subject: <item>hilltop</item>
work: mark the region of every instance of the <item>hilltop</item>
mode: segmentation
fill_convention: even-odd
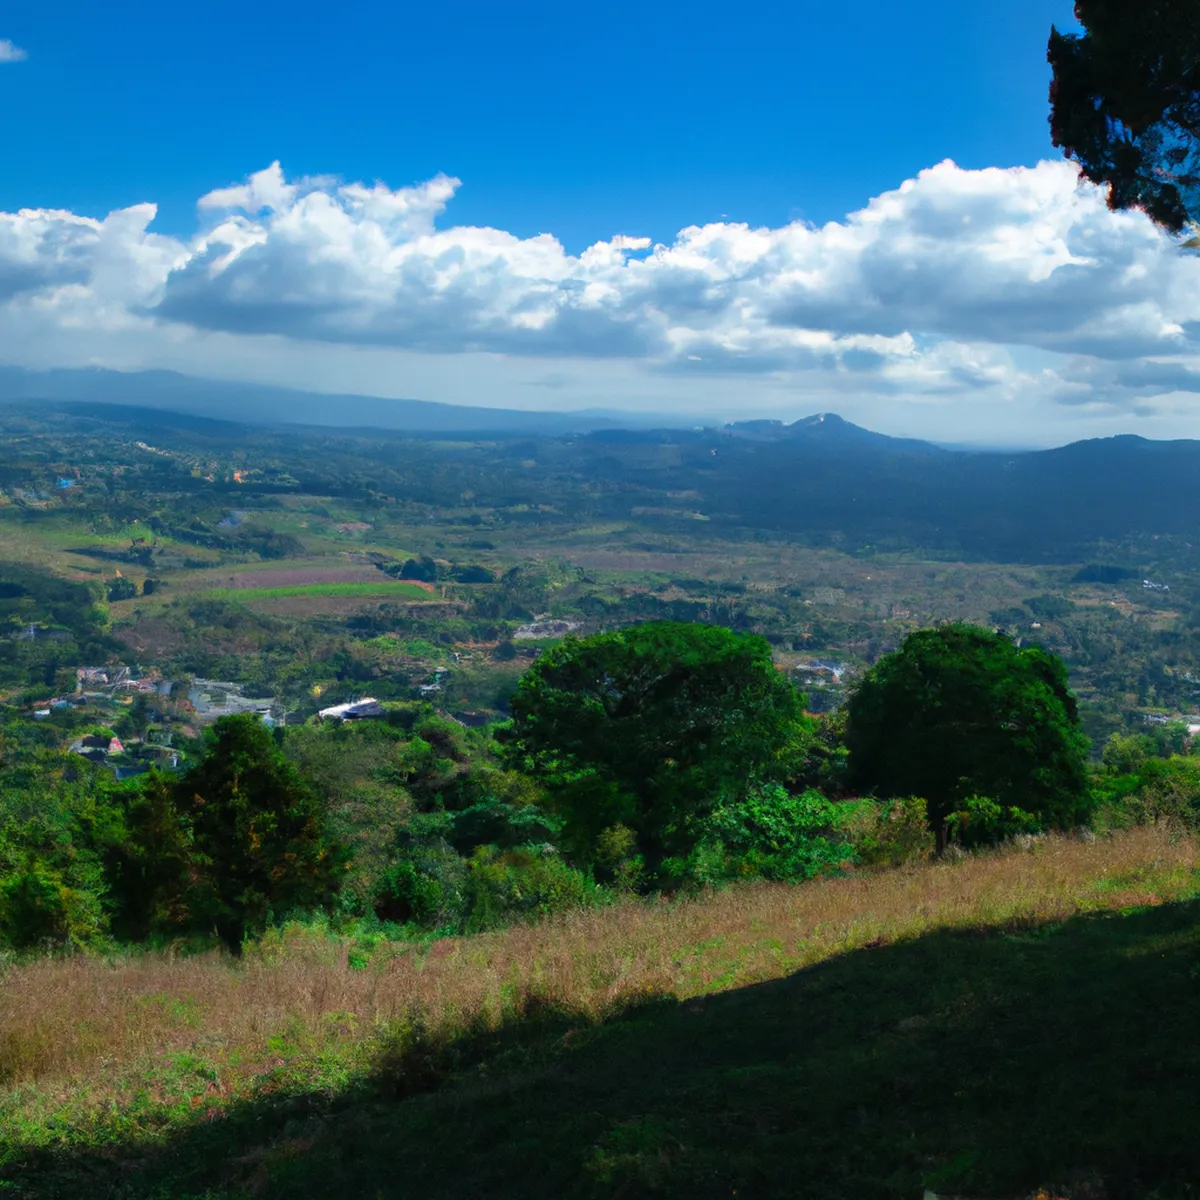
[[[1196,844],[1151,829],[1089,843],[1054,839],[977,858],[807,884],[746,886],[681,904],[630,904],[488,935],[397,947],[291,926],[269,937],[238,966],[220,958],[152,954],[28,962],[0,978],[0,1076],[6,1080],[0,1177],[18,1197],[396,1195],[399,1179],[415,1194],[448,1197],[582,1196],[887,1198],[945,1194],[1183,1199],[1199,1170],[1193,1009],[1200,924]]]

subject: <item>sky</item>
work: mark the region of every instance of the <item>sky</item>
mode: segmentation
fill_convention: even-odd
[[[877,430],[969,443],[1044,445],[1121,432],[1200,437],[1200,262],[1136,213],[1114,214],[1048,142],[1046,41],[1051,24],[1074,29],[1069,0],[720,4],[692,2],[387,5],[361,2],[98,6],[66,0],[0,12],[0,363],[31,367],[169,368],[207,377],[515,408],[635,410],[717,420],[833,411]]]

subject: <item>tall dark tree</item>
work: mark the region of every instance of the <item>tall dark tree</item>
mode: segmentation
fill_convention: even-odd
[[[113,865],[115,891],[122,910],[120,922],[132,936],[143,936],[152,928],[214,932],[236,954],[246,935],[262,928],[271,916],[291,908],[314,907],[328,903],[344,879],[346,856],[329,829],[325,802],[285,757],[270,732],[255,715],[222,717],[210,731],[204,759],[178,780],[152,774],[140,788],[128,810],[129,843]]]
[[[1175,233],[1200,217],[1200,9],[1193,0],[1077,0],[1075,12],[1085,31],[1082,35],[1051,31],[1047,56],[1054,72],[1051,88],[1051,126],[1053,142],[1078,162],[1089,180],[1107,185],[1112,208],[1141,207],[1156,221]]]
[[[1087,740],[1080,730],[1077,709],[1061,660],[1039,648],[1018,649],[1008,638],[977,627],[956,623],[913,633],[896,652],[882,657],[864,677],[848,702],[846,732],[851,784],[887,796],[921,796],[927,801],[929,817],[941,848],[945,844],[947,818],[970,796],[979,795],[1038,816],[1046,826],[1072,825],[1086,809],[1087,784]]]
[[[738,634],[716,626],[667,621],[645,623],[584,639],[569,638],[543,654],[523,677],[512,700],[513,723],[506,743],[509,758],[544,781],[561,809],[576,852],[584,856],[602,831],[617,824],[631,831],[651,870],[666,855],[687,854],[697,821],[719,801],[730,801],[776,768],[806,729],[800,693],[773,666],[770,645],[760,636]]]
[[[344,874],[344,854],[329,833],[324,801],[286,758],[268,730],[257,717],[250,714],[219,719],[203,760],[179,782],[190,822],[195,870],[192,905],[196,917],[211,921],[218,934],[236,952],[246,933],[262,926],[272,914],[291,907],[319,906],[330,901]]]

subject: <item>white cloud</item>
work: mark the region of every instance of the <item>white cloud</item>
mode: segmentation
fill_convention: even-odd
[[[803,366],[862,349],[907,357],[911,334],[1111,356],[1187,351],[1200,316],[1200,267],[1138,214],[1111,214],[1097,189],[1079,186],[1074,167],[1046,162],[1033,169],[966,171],[943,162],[841,221],[817,228],[799,222],[770,230],[726,222],[685,229],[667,246],[619,235],[572,257],[551,234],[525,239],[491,228],[434,227],[459,183],[445,177],[396,191],[320,181],[287,182],[277,163],[241,185],[212,193],[201,201],[202,211],[227,210],[223,218],[196,240],[188,263],[168,279],[160,314],[195,326],[430,350],[638,357],[660,365],[701,361],[715,369],[756,370]]]
[[[98,220],[52,209],[0,214],[0,355],[12,359],[29,338],[46,348],[92,331],[124,329],[126,346],[143,345],[147,363],[221,335],[245,345],[238,362],[253,358],[253,346],[306,345],[308,362],[428,361],[422,379],[455,356],[497,364],[538,359],[542,368],[508,371],[504,402],[546,402],[545,377],[575,380],[587,375],[562,363],[621,364],[622,394],[608,396],[612,406],[661,395],[685,405],[698,393],[735,390],[760,407],[852,402],[992,405],[999,414],[1033,404],[1113,412],[1150,412],[1159,396],[1177,414],[1200,387],[1200,258],[1187,255],[1140,214],[1110,212],[1099,189],[1080,184],[1074,166],[1058,161],[1021,169],[968,171],[946,161],[835,223],[758,228],[727,221],[684,229],[668,244],[620,234],[572,255],[549,233],[527,238],[489,227],[439,226],[460,183],[447,175],[398,189],[325,178],[288,179],[278,163],[199,199],[200,230],[186,241],[149,232],[155,206],[142,204]],[[596,402],[573,384],[554,388],[559,402]]]
[[[0,64],[21,62],[28,58],[28,53],[22,48],[14,44],[11,40],[0,38]]]

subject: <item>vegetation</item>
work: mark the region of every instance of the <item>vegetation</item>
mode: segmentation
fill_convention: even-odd
[[[1085,817],[1087,744],[1079,728],[1076,706],[1062,663],[1039,648],[1017,649],[1005,636],[963,625],[949,625],[912,634],[897,652],[883,657],[867,672],[847,706],[847,742],[852,783],[888,796],[919,795],[927,800],[929,817],[943,849],[953,813],[963,827],[991,826],[993,833],[1018,832],[1023,824],[1033,828],[1070,828]]]
[[[121,902],[119,918],[127,930],[143,938],[151,932],[214,932],[232,952],[238,953],[248,932],[262,932],[272,915],[322,906],[338,891],[345,866],[341,849],[329,834],[326,802],[297,772],[255,715],[225,717],[216,724],[202,761],[175,781],[155,773],[129,797],[124,810],[129,842],[114,867],[114,888]]]
[[[40,958],[9,968],[0,981],[0,1075],[8,1081],[0,1175],[19,1196],[65,1196],[107,1189],[129,1197],[388,1193],[399,1175],[424,1194],[522,1196],[536,1190],[584,1196],[769,1194],[891,1196],[933,1190],[974,1195],[1185,1195],[1196,1170],[1193,1009],[1199,931],[1195,842],[1145,828],[1093,842],[1066,839],[903,871],[725,891],[667,906],[632,902],[531,927],[406,947],[289,925],[238,960],[145,954],[107,958]]]
[[[1113,208],[1141,208],[1164,227],[1177,232],[1200,217],[1200,34],[1191,0],[1159,0],[1134,6],[1119,0],[1079,0],[1074,9],[1086,32],[1082,35],[1051,32],[1048,57],[1053,68],[1051,127],[1054,142],[1077,160],[1088,179],[1107,185]]]
[[[837,426],[577,439],[401,439],[315,434],[50,408],[0,411],[8,449],[0,470],[0,1080],[0,1174],[20,1194],[79,1194],[81,1180],[125,1196],[304,1192],[309,1184],[351,1194],[388,1190],[396,1162],[432,1194],[529,1194],[532,1161],[560,1194],[772,1194],[787,1162],[801,1164],[816,1194],[891,1195],[920,1191],[1088,1193],[1070,1171],[1095,1169],[1113,1194],[1171,1193],[1190,1163],[1122,1165],[1130,1128],[1061,1104],[1057,1139],[1024,1137],[1017,1107],[994,1141],[980,1132],[986,1074],[1046,1040],[1082,1051],[1061,997],[1148,932],[1186,958],[1192,910],[1095,926],[1085,914],[1187,902],[1194,893],[1200,781],[1190,715],[1200,683],[1200,581],[1187,540],[1166,526],[1120,525],[1102,505],[1032,527],[1018,504],[998,526],[986,505],[1012,485],[1034,496],[1047,459],[972,460],[955,527],[913,504],[874,506],[869,492],[962,474],[958,456]],[[701,999],[818,964],[853,991],[838,1000],[816,973],[790,983],[804,1010]],[[445,1104],[469,1113],[488,1151],[476,1161],[451,1152]],[[1081,1016],[1078,1037],[1125,1039],[1127,1009],[1119,1019]],[[692,1066],[668,1049],[692,1038],[689,1022],[715,1040]],[[900,1103],[867,1110],[822,1073]],[[370,696],[369,718],[342,722],[319,712]],[[589,1099],[567,1102],[557,1072],[579,1072]],[[1164,454],[1146,489],[1195,464]],[[941,1039],[949,1039],[966,1086],[951,1086]],[[838,488],[866,487],[853,521]],[[640,1061],[668,1071],[658,1083],[629,1068]],[[360,1153],[376,1137],[401,1157]],[[1153,983],[1176,997],[1174,966]],[[1029,960],[1047,937],[1062,955]]]
[[[583,640],[570,638],[541,656],[521,680],[511,702],[513,721],[504,738],[509,760],[538,778],[549,791],[552,807],[563,817],[565,841],[590,865],[600,858],[627,875],[645,869],[655,878],[667,862],[687,857],[695,847],[702,824],[718,806],[735,809],[756,785],[786,772],[788,751],[795,752],[804,734],[801,696],[774,668],[769,644],[762,638],[698,624],[651,622]]]

